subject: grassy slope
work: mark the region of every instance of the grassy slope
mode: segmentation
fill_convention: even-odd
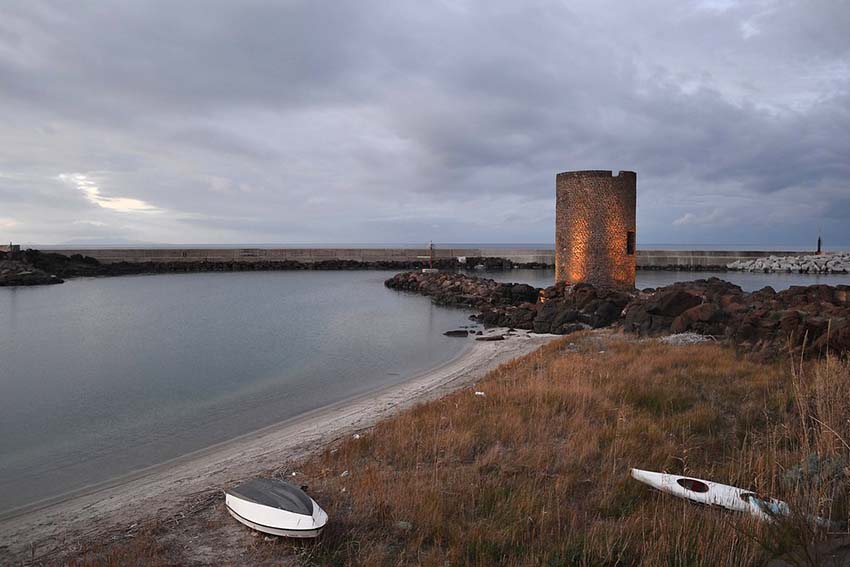
[[[467,389],[384,422],[359,439],[351,439],[307,463],[303,470],[318,501],[325,503],[332,519],[321,544],[302,551],[309,564],[416,565],[554,565],[558,564],[735,565],[756,564],[816,538],[801,520],[768,527],[744,517],[698,507],[655,493],[629,478],[629,467],[689,474],[749,488],[819,512],[846,518],[847,478],[805,489],[783,482],[784,471],[814,453],[847,459],[849,450],[842,439],[850,439],[850,370],[833,360],[792,372],[791,361],[767,365],[741,360],[731,351],[715,345],[667,346],[652,342],[632,343],[614,339],[608,344],[586,337],[564,339],[498,370],[477,386],[484,398]]]

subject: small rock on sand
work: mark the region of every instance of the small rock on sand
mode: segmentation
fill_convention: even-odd
[[[445,336],[456,337],[466,337],[470,334],[468,330],[450,330],[450,331],[443,332]]]

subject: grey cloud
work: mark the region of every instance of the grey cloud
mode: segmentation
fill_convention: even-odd
[[[849,244],[850,124],[850,2],[844,0],[729,2],[722,3],[651,0],[631,5],[611,1],[453,2],[383,2],[333,3],[290,1],[91,2],[83,6],[57,1],[31,1],[0,12],[0,217],[16,219],[10,235],[21,240],[104,237],[104,226],[74,222],[87,219],[107,223],[115,238],[163,242],[340,242],[444,240],[550,242],[555,172],[570,169],[633,169],[638,171],[640,242],[741,242],[783,245],[808,243],[813,225],[822,224],[830,239]],[[154,217],[104,211],[55,181],[58,174],[97,173],[103,196],[143,201],[163,211]],[[14,184],[3,181],[4,172],[17,176]]]
[[[211,153],[229,154],[237,157],[255,160],[269,160],[280,156],[272,149],[240,139],[236,136],[213,128],[199,126],[183,129],[176,132],[171,136],[171,140],[179,144],[183,144],[209,151]]]

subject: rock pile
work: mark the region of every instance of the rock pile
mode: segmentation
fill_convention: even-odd
[[[580,284],[570,287],[562,282],[542,290],[533,323],[533,331],[540,333],[547,333],[565,334],[583,328],[598,328],[610,326],[621,318],[623,310],[632,298],[631,294],[616,290],[604,288],[597,288],[589,284]]]
[[[430,273],[407,272],[398,274],[384,283],[389,288],[416,292],[431,297],[437,304],[462,306],[481,310],[473,318],[481,324],[531,330],[540,333],[565,334],[579,329],[605,327],[618,320],[631,295],[623,292],[597,288],[583,284],[569,288],[562,283],[542,290],[526,284],[500,283],[490,279],[473,277],[450,272]]]
[[[625,308],[623,324],[626,331],[644,335],[695,332],[705,335],[720,336],[724,335],[726,326],[726,313],[719,307],[740,303],[744,294],[740,287],[714,277],[706,280],[678,283],[655,290],[644,290]]]
[[[716,278],[681,283],[631,294],[620,291],[596,288],[588,284],[568,286],[562,283],[544,290],[521,284],[509,284],[452,273],[411,273],[398,274],[386,281],[387,287],[430,295],[437,303],[478,309],[480,313],[472,317],[485,325],[530,329],[536,332],[564,334],[585,328],[596,328],[619,324],[628,332],[647,336],[692,333],[730,341],[744,350],[768,356],[791,350],[809,355],[823,353],[828,349],[835,353],[850,352],[850,286],[795,286],[780,292],[768,287],[753,293],[744,293],[740,287]]]
[[[625,308],[623,326],[626,331],[646,335],[666,333],[694,332],[729,340],[743,349],[766,355],[773,355],[789,350],[811,354],[823,353],[828,349],[834,352],[850,352],[850,285],[831,286],[825,285],[797,286],[778,292],[769,286],[752,293],[744,293],[740,287],[716,278],[675,284],[647,293],[642,293]]]
[[[0,257],[0,286],[20,286],[47,285],[63,283],[63,280],[53,275],[33,267],[32,265],[14,260],[10,260]]]
[[[419,272],[400,273],[385,281],[385,285],[392,289],[411,291],[428,296],[437,304],[476,308],[480,309],[489,306],[516,306],[526,303],[535,304],[538,298],[538,289],[526,284],[499,283],[491,279],[468,276],[452,272],[423,273]]]
[[[757,272],[778,272],[822,274],[829,273],[850,273],[850,253],[836,253],[834,254],[790,256],[784,257],[772,256],[750,260],[741,260],[728,264],[727,268],[731,270]]]
[[[63,277],[71,277],[104,275],[104,267],[92,258],[79,255],[68,256],[52,253],[45,253],[34,250],[11,252],[0,252],[0,286],[23,286],[56,284],[63,283]]]

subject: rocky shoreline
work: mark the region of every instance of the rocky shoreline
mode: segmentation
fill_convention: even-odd
[[[692,332],[728,341],[743,350],[765,356],[773,356],[789,350],[809,355],[850,352],[850,285],[831,286],[825,285],[797,286],[778,292],[768,286],[750,294],[731,283],[715,278],[679,283],[664,287],[631,292],[597,288],[588,284],[568,286],[562,283],[543,289],[523,284],[498,283],[493,280],[452,273],[428,273],[408,272],[396,275],[385,282],[386,287],[430,296],[435,303],[477,309],[473,319],[485,325],[510,327],[544,333],[565,334],[583,329],[618,326],[627,332],[646,336]]]
[[[60,284],[65,278],[177,273],[268,271],[329,270],[403,270],[420,269],[427,266],[426,261],[376,261],[364,262],[338,259],[315,262],[283,261],[221,262],[121,262],[104,264],[93,258],[76,254],[69,256],[36,250],[27,250],[19,252],[0,252],[0,286],[23,286]],[[434,260],[434,267],[445,270],[472,267],[489,270],[528,269],[543,269],[551,266],[539,262],[519,263],[503,258],[481,257],[469,257],[466,264],[461,264],[455,258]]]

